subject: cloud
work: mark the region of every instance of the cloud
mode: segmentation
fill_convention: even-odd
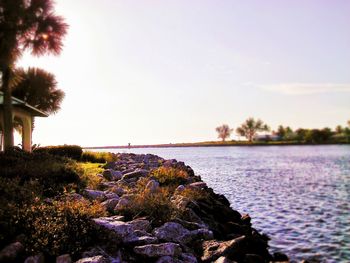
[[[302,95],[313,94],[323,93],[346,92],[350,92],[350,83],[341,84],[337,83],[282,83],[280,84],[258,85],[256,86],[269,91],[278,92],[283,94],[292,95]]]

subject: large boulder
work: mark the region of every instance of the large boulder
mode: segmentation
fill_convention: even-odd
[[[154,258],[154,257],[171,256],[176,256],[180,255],[182,250],[181,249],[180,245],[173,243],[169,242],[167,243],[155,244],[151,244],[142,246],[138,246],[134,247],[134,252],[145,257],[149,257]]]

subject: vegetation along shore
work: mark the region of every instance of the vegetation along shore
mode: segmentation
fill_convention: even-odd
[[[167,160],[151,154],[142,155],[83,152],[79,146],[37,148],[33,153],[27,153],[20,150],[0,154],[1,176],[0,190],[2,194],[0,216],[0,262],[134,262],[288,262],[288,257],[281,253],[270,254],[268,250],[268,237],[259,233],[252,225],[249,215],[243,215],[231,208],[228,200],[222,195],[217,194],[202,181],[189,166],[175,160]]]

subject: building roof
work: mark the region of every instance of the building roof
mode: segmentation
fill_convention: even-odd
[[[46,113],[30,105],[24,101],[14,97],[12,97],[12,105],[15,107],[19,107],[25,110],[31,114],[33,116],[43,117],[47,117],[50,116]],[[0,91],[0,105],[3,105],[4,97],[4,93]]]

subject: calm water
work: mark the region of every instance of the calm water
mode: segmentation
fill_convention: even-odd
[[[271,252],[278,250],[287,254],[294,260],[308,259],[312,262],[350,262],[350,146],[298,146],[270,147],[221,147],[142,149],[131,149],[130,152],[139,153],[152,153],[167,159],[173,158],[183,161],[194,169],[195,173],[201,176],[204,181],[217,192],[225,195],[230,201],[233,208],[243,213],[249,213],[253,220],[253,226],[271,237]],[[128,152],[124,150],[115,150],[116,152]]]

